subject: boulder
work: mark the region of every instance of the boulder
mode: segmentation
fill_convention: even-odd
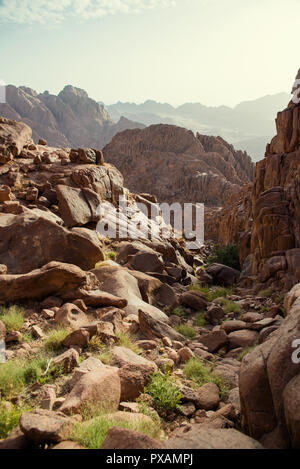
[[[190,290],[192,291],[182,293],[179,298],[179,303],[184,306],[191,308],[197,311],[202,311],[206,310],[207,306],[207,302],[206,298],[204,294],[198,291]]]
[[[220,400],[219,390],[217,385],[214,383],[210,382],[202,386],[197,390],[198,400],[198,404],[197,404],[199,408],[209,411],[209,410],[213,410],[218,407]]]
[[[180,334],[167,324],[161,321],[155,319],[148,313],[139,309],[139,326],[142,333],[146,338],[151,340],[157,338],[161,339],[166,336],[173,340],[181,341],[185,342],[185,337]]]
[[[206,268],[206,273],[208,273],[213,279],[213,283],[219,285],[229,286],[235,283],[236,283],[240,276],[240,272],[237,270],[227,266],[221,264],[215,263],[213,263]]]
[[[229,348],[232,349],[241,347],[243,348],[252,346],[255,342],[257,338],[257,332],[255,331],[244,329],[245,330],[240,330],[233,332],[231,332],[228,336],[229,344]]]
[[[119,367],[123,367],[125,365],[144,365],[148,366],[153,367],[153,371],[156,371],[156,367],[154,363],[142,357],[142,356],[137,354],[130,349],[126,347],[120,346],[116,346],[112,348],[112,353],[114,360],[117,364]]]
[[[150,376],[157,367],[156,367],[155,363],[149,362],[149,364],[127,364],[121,367],[118,372],[120,378],[121,386],[121,401],[133,401],[143,393],[144,389],[148,382]]]
[[[4,164],[12,160],[15,156],[19,156],[24,146],[32,142],[32,133],[31,129],[27,125],[22,122],[18,122],[0,117],[0,140],[1,144],[0,151],[0,164]]]
[[[0,213],[0,263],[6,263],[9,274],[16,274],[27,273],[44,265],[52,261],[74,264],[85,270],[93,269],[95,264],[105,258],[101,249],[101,245],[96,233],[91,230],[80,228],[75,228],[69,231],[58,224],[56,218],[46,212],[29,210],[19,215],[6,214]],[[22,243],[18,242],[22,238]]]
[[[74,330],[78,329],[86,325],[90,322],[87,315],[80,309],[75,305],[71,303],[65,303],[55,314],[54,321],[61,326],[68,327]]]
[[[118,426],[110,428],[108,432],[106,437],[101,447],[102,450],[110,450],[114,449],[121,450],[146,449],[159,449],[163,448],[162,443],[144,434],[131,430],[125,428],[117,427]]]
[[[38,409],[31,412],[24,412],[20,418],[20,427],[27,440],[34,442],[36,444],[50,443],[62,441],[65,428],[73,421],[60,412],[56,412],[47,410]]]
[[[221,329],[221,330],[212,331],[210,332],[206,335],[202,336],[199,338],[199,342],[200,342],[207,347],[208,352],[213,353],[217,352],[220,349],[228,344],[228,339],[227,335],[225,331]]]
[[[83,406],[88,405],[94,405],[107,411],[112,411],[117,410],[120,401],[121,391],[120,379],[116,368],[107,366],[104,366],[94,371],[91,371],[81,377],[76,383],[69,394],[66,397],[66,399],[60,408],[60,411],[66,414],[78,413]]]
[[[89,223],[98,221],[99,217],[96,213],[98,207],[101,201],[100,196],[95,192],[88,188],[76,188],[63,185],[56,185],[56,191],[59,207],[60,214],[66,226],[70,228],[77,226],[83,226]]]
[[[225,315],[224,311],[222,307],[216,304],[211,304],[208,308],[204,315],[205,319],[211,324],[214,325],[218,325],[222,324],[222,320],[224,319]],[[226,329],[225,330],[227,333]]]

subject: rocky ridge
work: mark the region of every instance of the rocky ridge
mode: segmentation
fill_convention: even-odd
[[[46,139],[50,145],[57,147],[92,147],[100,149],[117,133],[130,128],[141,128],[145,126],[121,116],[116,124],[111,118],[104,106],[91,99],[84,90],[68,85],[56,96],[46,91],[39,94],[34,90],[25,86],[17,87],[9,84],[6,88],[6,104],[0,103],[0,115],[6,118],[24,122],[32,128],[34,141],[38,142],[40,138]]]
[[[234,198],[239,192],[241,185],[252,181],[254,173],[254,166],[250,158],[245,152],[237,151],[220,137],[211,137],[198,134],[195,136],[192,132],[182,128],[170,125],[153,125],[145,129],[139,129],[127,130],[115,136],[112,141],[102,150],[106,160],[115,165],[124,175],[126,187],[135,192],[150,192],[156,196],[160,202],[183,202],[204,203],[211,206],[221,206],[226,200]]]

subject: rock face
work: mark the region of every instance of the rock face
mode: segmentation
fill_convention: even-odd
[[[115,136],[110,143],[103,150],[106,160],[114,164],[125,175],[125,183],[130,190],[141,193],[147,191],[157,196],[160,202],[203,202],[210,205],[220,205],[237,194],[241,185],[248,183],[253,179],[254,167],[249,156],[245,152],[236,151],[221,138],[201,136],[185,129],[170,125],[153,125],[145,129],[127,130]]]
[[[275,288],[283,289],[287,291],[300,280],[300,232],[299,228],[300,214],[299,186],[300,182],[299,162],[300,150],[300,105],[291,101],[285,110],[278,113],[276,121],[277,134],[267,147],[264,160],[257,162],[253,188],[244,188],[237,199],[231,205],[227,205],[222,211],[208,214],[206,221],[207,236],[215,239],[222,244],[233,242],[239,245],[240,256],[243,266],[243,272],[242,277],[244,286],[253,286],[257,281]]]
[[[0,114],[6,118],[24,122],[32,128],[34,141],[38,142],[41,138],[46,140],[50,145],[58,147],[94,147],[100,149],[117,133],[126,129],[141,128],[145,126],[122,117],[117,124],[110,117],[104,106],[89,98],[84,90],[68,85],[56,96],[50,94],[46,91],[40,95],[30,88],[8,85],[6,89],[6,104],[0,104]]]
[[[293,341],[299,341],[300,333],[299,323],[300,313],[300,284],[296,284],[285,298],[285,305],[287,316],[279,329],[271,334],[267,340],[244,358],[240,371],[240,394],[244,428],[253,438],[260,439],[265,446],[272,448],[298,448],[300,439],[299,414],[299,388],[300,366],[298,356],[299,352]]]

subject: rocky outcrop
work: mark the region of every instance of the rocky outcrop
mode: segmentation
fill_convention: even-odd
[[[84,90],[68,85],[56,96],[46,91],[40,94],[30,88],[7,85],[6,90],[6,104],[0,104],[0,115],[6,118],[24,122],[33,129],[33,137],[35,142],[42,138],[46,140],[50,145],[58,147],[92,147],[100,149],[117,133],[126,129],[143,128],[144,125],[122,118],[116,124],[111,118],[103,106],[90,98]]]
[[[208,213],[206,217],[206,232],[208,237],[217,241],[221,244],[227,244],[231,242],[238,244],[243,267],[242,280],[242,286],[255,287],[258,291],[265,283],[275,289],[283,289],[287,291],[300,280],[300,232],[299,228],[300,214],[300,201],[299,196],[300,178],[299,167],[300,145],[300,105],[291,101],[285,110],[278,113],[276,121],[277,134],[267,147],[264,159],[257,163],[253,187],[244,188],[240,193],[239,198],[230,204],[226,204],[223,210]]]
[[[126,186],[132,191],[141,193],[147,191],[157,196],[160,202],[203,202],[209,205],[221,205],[227,200],[235,196],[242,185],[251,181],[254,173],[254,166],[249,156],[245,152],[236,151],[220,137],[205,137],[182,128],[170,125],[153,125],[145,129],[127,130],[115,136],[110,143],[103,150],[106,160],[112,163],[124,174]]]

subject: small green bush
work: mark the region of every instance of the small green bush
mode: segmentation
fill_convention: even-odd
[[[233,244],[230,244],[226,246],[219,246],[214,249],[211,254],[207,260],[207,264],[219,263],[233,268],[237,270],[241,270],[239,255],[237,246]]]
[[[221,399],[225,396],[228,390],[226,385],[221,378],[214,373],[213,367],[205,364],[201,359],[195,358],[191,358],[185,365],[183,370],[184,376],[193,381],[198,385],[201,386],[209,382],[213,382],[218,386],[220,393]]]
[[[140,350],[137,344],[136,343],[136,339],[133,335],[127,334],[129,333],[116,332],[116,334],[115,334],[118,339],[118,345],[121,346],[131,349],[134,352],[138,354],[140,353]]]
[[[41,355],[31,359],[21,358],[23,359],[10,360],[5,363],[0,365],[0,394],[2,398],[9,398],[17,395],[27,386],[37,382],[45,383],[50,377],[50,375],[44,375],[47,364],[47,358]]]
[[[24,312],[23,308],[20,307],[16,305],[13,305],[9,307],[0,307],[0,319],[5,325],[8,332],[13,331],[19,331],[22,327],[24,323],[24,317],[23,312]]]
[[[156,423],[143,421],[137,422],[131,422],[121,421],[115,418],[104,415],[86,422],[75,424],[70,432],[68,438],[79,443],[88,449],[100,449],[110,428],[116,426],[136,431],[155,438],[158,437],[158,428]]]
[[[192,327],[188,325],[184,324],[180,324],[176,326],[175,325],[175,330],[181,334],[188,339],[194,339],[197,334],[196,330]]]
[[[145,393],[149,394],[153,399],[157,408],[160,409],[164,409],[168,411],[175,411],[179,409],[180,399],[181,401],[182,396],[179,389],[169,373],[164,375],[158,372],[156,372],[151,375],[149,382],[145,388]]]
[[[195,316],[195,320],[194,321],[196,326],[201,327],[203,327],[206,323],[205,317],[204,316],[204,312],[200,312]]]
[[[63,348],[63,344],[62,344],[65,338],[69,335],[71,331],[69,328],[63,327],[58,327],[56,328],[51,330],[47,335],[44,341],[44,346],[45,350],[52,351],[57,351]]]
[[[259,291],[258,296],[261,297],[266,298],[270,298],[272,296],[273,292],[271,289],[267,289]]]
[[[0,402],[0,439],[6,438],[11,432],[14,428],[18,427],[19,423],[19,419],[23,412],[31,410],[32,409],[15,406],[7,407],[4,402]]]
[[[186,313],[184,307],[180,306],[177,307],[173,309],[172,314],[177,316],[180,317],[186,317]]]
[[[111,260],[115,261],[117,257],[117,253],[113,250],[111,250],[107,252],[106,251],[105,256],[106,260]]]
[[[221,300],[220,298],[219,304],[222,306],[225,313],[226,314],[233,312],[234,313],[239,313],[241,312],[241,308],[240,305],[237,304],[232,301],[227,299],[228,298],[222,298]]]

